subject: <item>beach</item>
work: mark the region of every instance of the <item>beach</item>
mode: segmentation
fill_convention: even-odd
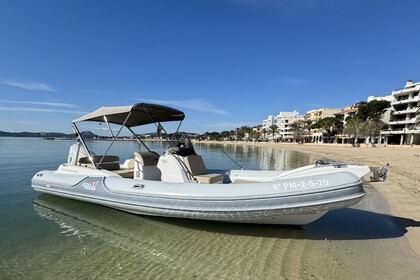
[[[4,147],[0,163],[0,174],[4,182],[0,190],[0,212],[5,214],[0,221],[0,238],[7,241],[0,244],[2,255],[0,262],[0,273],[4,279],[69,279],[73,278],[136,279],[140,274],[142,278],[202,279],[417,279],[420,274],[420,259],[416,245],[420,223],[416,212],[419,196],[416,191],[415,171],[403,160],[398,159],[406,153],[417,161],[419,149],[386,147],[370,148],[354,148],[334,145],[250,143],[237,143],[195,144],[196,153],[202,155],[209,167],[218,166],[223,169],[236,168],[234,163],[225,156],[225,151],[247,169],[289,169],[308,164],[318,159],[348,161],[378,166],[388,160],[391,165],[387,182],[364,183],[366,194],[362,201],[351,207],[333,210],[315,222],[304,226],[294,226],[222,223],[196,220],[150,217],[132,214],[93,204],[46,194],[39,194],[31,189],[30,180],[38,170],[52,170],[65,160],[70,143],[66,141],[47,141],[37,138],[0,138],[0,147]],[[124,158],[132,156],[132,150],[138,148],[136,141],[119,141],[114,144],[114,152]],[[147,143],[151,149],[160,153],[167,148],[167,143],[154,142]],[[95,152],[103,149],[107,141],[99,141],[92,148]],[[400,169],[413,172],[402,176]],[[20,176],[15,176],[18,169]]]
[[[384,182],[370,182],[369,176],[373,174],[367,174],[364,178],[366,188],[374,188],[385,199],[389,206],[391,214],[395,217],[397,222],[402,229],[406,232],[405,236],[407,239],[413,253],[420,257],[420,174],[419,170],[420,166],[420,147],[416,145],[412,146],[390,146],[378,145],[374,147],[369,145],[361,144],[359,148],[346,144],[324,144],[306,143],[302,145],[295,143],[237,142],[221,142],[207,141],[210,143],[218,143],[223,144],[230,143],[238,145],[248,145],[293,150],[306,153],[310,153],[314,160],[321,157],[350,163],[365,164],[374,169],[389,163],[388,179]]]

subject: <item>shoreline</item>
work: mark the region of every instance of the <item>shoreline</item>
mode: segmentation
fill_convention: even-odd
[[[365,164],[371,167],[378,167],[388,163],[390,164],[387,181],[383,182],[370,182],[368,174],[364,179],[368,181],[368,185],[376,189],[386,201],[393,216],[413,221],[412,225],[403,224],[398,225],[406,228],[405,236],[414,254],[420,257],[420,227],[415,225],[420,223],[420,146],[388,146],[380,145],[373,147],[362,144],[358,148],[348,144],[329,144],[307,143],[300,145],[296,143],[237,142],[227,141],[200,141],[200,143],[205,143],[223,145],[244,145],[292,150],[311,154],[314,158],[318,156],[340,161],[352,163]]]

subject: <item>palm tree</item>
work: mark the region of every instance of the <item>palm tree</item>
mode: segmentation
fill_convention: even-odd
[[[270,126],[270,130],[272,131],[272,138],[274,142],[274,138],[276,131],[277,133],[278,127],[278,126],[274,124]]]
[[[266,134],[267,130],[268,129],[264,128],[261,130],[263,135],[263,139],[267,138],[266,137]]]
[[[296,142],[300,142],[298,141],[302,140],[305,130],[302,124],[296,122],[294,123],[293,123],[289,126],[291,131],[293,132],[293,137],[295,141]]]

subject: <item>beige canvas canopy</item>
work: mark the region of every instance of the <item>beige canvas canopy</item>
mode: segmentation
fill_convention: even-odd
[[[102,107],[82,117],[73,120],[73,123],[84,121],[90,121],[105,122],[105,118],[106,116],[107,122],[132,127],[158,122],[179,121],[183,120],[185,116],[183,112],[173,108],[161,105],[142,103],[125,106]]]

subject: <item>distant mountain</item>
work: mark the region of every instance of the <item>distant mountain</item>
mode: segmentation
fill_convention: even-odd
[[[0,131],[0,137],[28,137],[49,138],[75,138],[75,135],[73,134],[58,133],[52,132],[44,133],[46,132],[8,132]],[[89,131],[83,131],[81,133],[84,138],[92,138],[97,137],[99,136]]]
[[[85,138],[96,138],[101,137],[95,134],[90,131],[84,131],[82,132],[81,133],[82,137]],[[72,133],[71,136],[72,134],[74,138],[74,136]]]

